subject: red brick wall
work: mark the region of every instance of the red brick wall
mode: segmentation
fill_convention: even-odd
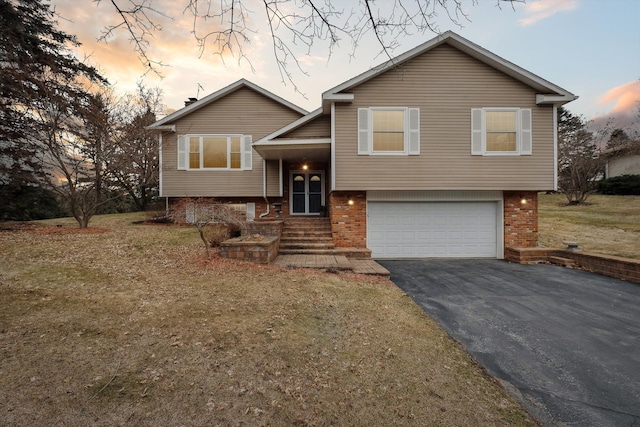
[[[504,247],[522,247],[529,248],[538,246],[538,196],[537,192],[510,192],[506,191],[503,193],[504,199]],[[524,199],[527,203],[521,203]]]
[[[366,248],[366,192],[332,192],[329,197],[329,202],[328,211],[331,221],[333,240],[334,245],[338,247],[349,247]],[[349,200],[353,201],[352,205],[349,204]]]

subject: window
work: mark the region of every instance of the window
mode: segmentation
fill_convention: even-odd
[[[485,108],[483,109],[472,109],[471,113],[472,129],[472,155],[530,155],[532,151],[531,110],[515,108]]]
[[[210,170],[214,169],[237,170],[250,170],[252,167],[252,149],[251,144],[252,140],[251,136],[245,135],[183,135],[178,137],[178,170]]]
[[[379,110],[377,109],[372,111],[372,152],[404,152],[405,130],[405,110]]]
[[[376,154],[399,155],[418,155],[420,150],[420,122],[419,109],[400,107],[374,107],[358,109],[358,155]]]

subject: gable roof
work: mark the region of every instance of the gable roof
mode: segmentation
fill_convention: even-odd
[[[319,108],[315,110],[253,143],[254,148],[264,159],[277,158],[293,159],[309,157],[329,160],[330,152],[331,138],[299,138],[280,140],[276,138],[301,127],[323,115],[322,109]]]
[[[322,96],[322,107],[325,113],[332,102],[342,102],[352,100],[354,95],[340,92],[347,91],[411,59],[445,43],[498,70],[533,88],[539,93],[535,101],[539,104],[551,103],[564,104],[577,99],[576,95],[512,63],[451,31],[447,31],[424,43],[404,53],[325,92]]]
[[[243,78],[195,102],[168,115],[149,126],[148,129],[163,129],[163,125],[170,123],[212,103],[242,88],[246,87],[280,104],[303,115],[309,114],[307,111],[253,83]]]

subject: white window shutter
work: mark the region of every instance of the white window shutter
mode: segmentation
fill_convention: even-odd
[[[532,155],[532,122],[531,109],[520,109],[521,138],[521,142],[520,153],[523,155]]]
[[[242,146],[243,155],[242,153],[243,159],[243,170],[252,170],[252,135],[244,135],[242,138],[242,142],[243,148]]]
[[[417,108],[409,108],[409,144],[408,151],[409,155],[420,155],[420,110]]]
[[[178,156],[177,154],[178,161],[177,170],[188,170],[188,151],[187,138],[183,135],[178,136],[177,146]]]
[[[484,136],[483,115],[483,109],[471,109],[471,155],[483,155],[483,140]]]
[[[370,113],[368,108],[358,108],[358,155],[367,155],[371,153],[370,144],[370,134],[371,136],[370,127]]]

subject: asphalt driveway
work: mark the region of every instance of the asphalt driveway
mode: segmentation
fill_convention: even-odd
[[[499,260],[385,260],[377,261],[391,272],[390,278],[430,315],[482,365],[522,402],[530,413],[545,425],[596,426],[640,426],[640,285],[585,272],[549,265],[518,265]]]

